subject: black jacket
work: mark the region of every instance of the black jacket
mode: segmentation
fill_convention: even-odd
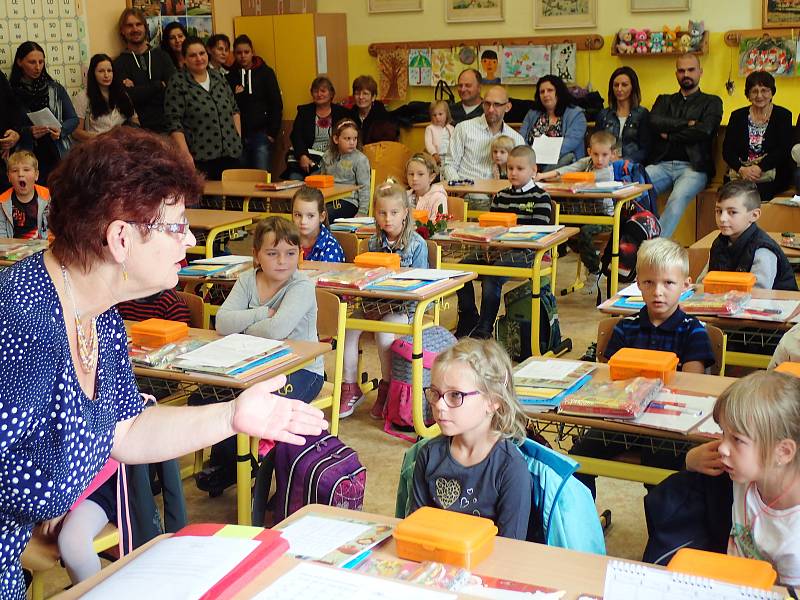
[[[126,89],[134,105],[142,127],[157,132],[164,133],[167,129],[167,122],[164,111],[165,87],[176,70],[171,58],[159,48],[151,48],[145,53],[134,57],[133,53],[126,50],[115,60],[113,65],[115,77],[120,80],[129,79],[134,82],[134,86]]]
[[[316,107],[314,102],[297,106],[297,112],[290,136],[292,146],[294,154],[297,159],[304,155],[309,156],[309,150],[313,145],[315,136],[316,114]],[[331,104],[331,114],[332,126],[339,120],[350,115],[345,107],[338,104]]]
[[[260,57],[254,57],[253,67],[249,69],[234,68],[225,76],[233,91],[240,111],[243,137],[252,132],[265,132],[274,139],[280,131],[282,111],[283,106],[281,92],[274,70],[265,64]],[[238,93],[235,92],[237,86],[241,86],[244,90]]]
[[[765,132],[762,146],[765,156],[758,166],[764,171],[776,168],[776,181],[780,181],[787,185],[792,172],[793,164],[791,157],[792,140],[793,132],[791,112],[785,108],[775,105]],[[733,111],[730,116],[722,149],[723,157],[728,166],[737,171],[748,158],[749,144],[748,124],[749,106]]]
[[[0,138],[9,129],[15,130],[17,133],[21,133],[23,122],[22,115],[23,113],[22,108],[4,73],[0,72]]]
[[[358,107],[354,105],[350,110],[349,115],[359,126],[360,130],[360,140],[364,145],[379,141],[384,141],[386,137],[377,125],[388,122],[393,122],[395,121],[389,114],[381,101],[375,100],[367,116],[362,120],[360,116]]]
[[[685,97],[679,92],[672,94],[659,95],[650,112],[650,121],[653,143],[651,149],[650,163],[660,162],[667,155],[671,144],[676,144],[685,148],[692,169],[706,173],[710,181],[714,175],[713,141],[722,118],[723,108],[721,98],[698,91]],[[667,134],[667,140],[661,137],[662,132]],[[694,126],[689,126],[689,121],[695,121]]]
[[[484,115],[482,103],[470,113],[468,117],[463,107],[463,103],[461,102],[450,105],[451,116],[453,124],[455,125],[466,120]]]
[[[709,271],[730,271],[749,272],[752,267],[756,251],[761,248],[766,248],[777,256],[777,271],[772,289],[781,290],[797,291],[798,289],[793,270],[788,260],[778,244],[768,235],[760,229],[756,223],[752,223],[733,244],[730,244],[728,236],[719,235],[713,242],[710,250],[709,265]]]

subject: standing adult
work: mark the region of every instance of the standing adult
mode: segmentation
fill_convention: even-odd
[[[501,135],[511,136],[515,146],[526,143],[521,135],[504,122],[504,116],[511,108],[506,89],[502,86],[491,86],[482,102],[483,115],[472,119],[468,119],[456,125],[449,146],[448,152],[444,159],[443,175],[446,180],[465,179],[492,179],[492,154],[490,148],[492,140]],[[470,207],[478,209],[488,208],[490,197],[481,195],[470,195],[469,199]]]
[[[713,141],[722,118],[722,100],[717,96],[703,93],[700,89],[700,80],[703,73],[698,56],[693,54],[682,54],[676,60],[676,76],[680,89],[676,93],[659,95],[650,111],[650,121],[653,134],[650,162],[646,169],[657,195],[671,190],[666,207],[661,216],[662,236],[670,238],[688,205],[714,176]]]
[[[287,170],[283,173],[283,178],[300,179],[318,171],[322,157],[327,150],[331,141],[331,133],[333,124],[348,116],[348,110],[338,104],[334,104],[335,92],[334,85],[327,76],[318,76],[311,82],[310,92],[313,102],[297,106],[297,112],[290,135],[292,147],[287,156]]]
[[[122,84],[114,75],[111,58],[104,54],[96,54],[91,59],[87,74],[86,89],[75,96],[75,109],[80,122],[72,135],[77,141],[86,141],[121,125],[128,123],[135,125],[139,124],[133,105]]]
[[[140,8],[128,8],[122,11],[118,25],[120,34],[127,47],[114,62],[113,67],[116,75],[125,87],[133,103],[142,127],[160,133],[166,133],[167,123],[164,108],[165,89],[170,78],[175,72],[175,68],[169,56],[159,48],[154,48],[149,45],[149,37],[145,15]]]
[[[612,74],[609,80],[608,93],[608,107],[601,110],[596,119],[596,130],[606,130],[612,133],[622,145],[622,158],[642,165],[646,164],[650,145],[649,111],[641,105],[641,92],[637,74],[631,67],[623,66],[616,69]]]
[[[44,50],[37,42],[26,41],[17,48],[10,76],[10,84],[23,110],[28,113],[48,108],[60,125],[32,125],[24,129],[20,144],[22,148],[33,151],[39,163],[39,182],[45,184],[49,174],[71,147],[71,135],[78,124],[78,118],[71,100],[65,88],[53,79],[46,71]]]
[[[19,141],[23,125],[22,112],[17,99],[4,73],[0,70],[0,155],[4,162]],[[7,189],[9,185],[5,168],[0,168],[0,189]]]
[[[176,146],[182,154],[210,179],[219,181],[223,170],[235,167],[242,152],[241,125],[239,110],[228,82],[219,72],[208,68],[208,57],[205,46],[200,38],[188,37],[184,43],[182,52],[185,60],[185,69],[177,72],[170,81],[166,91],[165,110],[168,121],[168,130]]]
[[[188,37],[188,33],[185,27],[179,21],[173,21],[166,25],[162,30],[161,49],[169,56],[177,70],[183,69],[185,60],[182,52],[183,44]]]
[[[527,143],[532,146],[536,137],[542,136],[563,138],[557,163],[540,165],[539,169],[545,171],[569,164],[585,156],[585,147],[586,121],[583,109],[575,105],[574,98],[561,78],[554,75],[544,75],[537,82],[533,108],[526,114],[519,132]]]
[[[358,125],[362,145],[397,137],[392,133],[387,132],[386,125],[392,122],[383,103],[377,99],[378,88],[377,83],[373,77],[368,75],[362,75],[353,79],[352,88],[354,103],[349,115]],[[396,125],[392,124],[392,128],[396,130]]]
[[[232,61],[230,41],[229,37],[224,34],[214,34],[207,39],[206,44],[207,50],[209,57],[209,67],[215,69],[219,70],[222,75],[227,75],[232,65]]]
[[[741,179],[755,183],[762,201],[768,201],[788,187],[792,173],[792,163],[790,155],[792,144],[792,118],[790,110],[772,103],[776,90],[775,80],[769,72],[756,71],[747,75],[744,92],[751,105],[733,111],[730,115],[723,144],[723,157],[729,168],[726,179]]]
[[[457,92],[460,98],[460,102],[456,103],[451,106],[451,116],[454,125],[466,120],[478,117],[483,114],[481,91],[482,76],[478,70],[469,68],[462,71],[459,75],[457,81]]]
[[[232,89],[240,112],[243,148],[241,163],[243,167],[270,170],[270,147],[274,142],[281,126],[282,102],[281,92],[274,70],[267,65],[260,56],[255,56],[251,39],[246,35],[239,35],[234,42],[235,65],[226,77]]]
[[[236,433],[302,444],[301,435],[318,434],[325,425],[321,412],[299,401],[271,395],[285,383],[283,376],[251,387],[231,402],[198,407],[144,407],[127,354],[125,328],[114,304],[176,287],[181,260],[195,241],[186,220],[185,205],[196,201],[202,193],[202,181],[160,136],[132,128],[119,128],[75,148],[52,174],[52,185],[58,191],[51,203],[49,227],[56,237],[48,250],[29,257],[0,273],[0,355],[0,397],[3,403],[0,466],[0,598],[25,598],[25,587],[20,559],[36,522],[56,518],[67,511],[110,457],[128,464],[158,462],[206,447]]]

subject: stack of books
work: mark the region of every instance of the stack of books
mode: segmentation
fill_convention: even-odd
[[[193,276],[223,278],[231,278],[246,270],[253,268],[253,260],[251,256],[230,255],[222,256],[198,260],[194,261],[179,271],[179,275],[184,276]]]
[[[241,381],[248,381],[277,366],[293,360],[296,356],[285,342],[257,337],[244,334],[233,334],[205,344],[196,349],[178,356],[171,361],[170,368],[188,372],[229,377]]]
[[[317,286],[322,287],[354,289],[362,290],[371,285],[389,278],[394,275],[394,271],[383,267],[374,268],[358,267],[355,266],[341,270],[324,272],[317,277]]]
[[[563,399],[570,394],[578,390],[589,381],[596,365],[579,361],[557,360],[538,360],[533,358],[517,366],[514,372],[514,383],[520,402],[528,409],[535,412],[544,412],[557,408]]]
[[[479,242],[489,242],[501,236],[507,232],[508,228],[500,226],[482,227],[478,225],[469,225],[457,228],[452,230],[449,235],[450,238],[468,241]]]
[[[304,185],[304,181],[292,180],[281,181],[268,183],[255,183],[255,189],[269,191],[278,191],[300,187]]]
[[[338,218],[330,227],[330,231],[340,231],[353,233],[365,226],[374,226],[375,221],[373,217],[354,217],[350,218]]]

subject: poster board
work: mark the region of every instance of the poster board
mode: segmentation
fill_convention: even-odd
[[[160,46],[162,29],[170,23],[176,21],[182,24],[187,30],[190,36],[195,36],[205,40],[213,34],[213,0],[127,0],[127,6],[141,9],[146,14],[151,46]]]

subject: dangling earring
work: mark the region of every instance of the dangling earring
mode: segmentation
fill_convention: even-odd
[[[122,273],[123,281],[128,281],[128,273],[125,262],[123,261],[121,267],[122,265]]]

